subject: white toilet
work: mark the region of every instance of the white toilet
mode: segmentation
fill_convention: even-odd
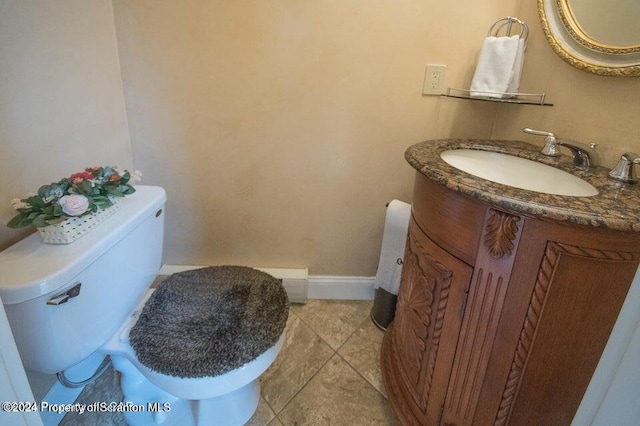
[[[284,342],[283,330],[276,343],[256,358],[240,367],[220,375],[211,377],[183,378],[160,373],[145,366],[137,358],[128,341],[128,334],[150,293],[149,289],[161,267],[163,239],[165,191],[160,187],[137,186],[135,193],[121,200],[119,211],[86,235],[69,245],[50,245],[42,243],[36,233],[0,253],[0,293],[25,369],[48,374],[63,372],[98,354],[110,355],[114,368],[122,373],[121,382],[126,404],[125,418],[129,424],[155,424],[242,425],[251,418],[257,407],[260,392],[259,377],[274,361]]]

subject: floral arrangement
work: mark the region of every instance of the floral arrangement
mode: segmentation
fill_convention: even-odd
[[[136,191],[130,183],[140,181],[141,173],[136,171],[132,174],[125,170],[123,173],[118,173],[115,166],[87,167],[84,171],[72,174],[69,178],[63,178],[58,182],[40,187],[37,194],[31,195],[23,199],[14,199],[11,204],[19,213],[6,224],[11,228],[19,228],[29,226],[44,227],[57,224],[70,218],[94,213],[99,209],[103,209],[113,205],[113,197],[123,197]]]

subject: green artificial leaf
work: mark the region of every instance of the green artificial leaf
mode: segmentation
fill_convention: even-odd
[[[34,210],[38,210],[43,209],[46,205],[46,204],[43,199],[39,196],[34,196],[21,200],[31,205]]]
[[[123,184],[122,189],[123,194],[128,195],[133,194],[135,191],[134,187],[129,185],[124,185]]]
[[[10,228],[20,228],[31,225],[31,219],[30,221],[27,217],[28,215],[24,213],[20,213],[11,219],[6,225]]]
[[[97,210],[98,206],[94,203],[93,198],[89,197],[88,196],[89,203],[89,205],[87,211],[81,215],[87,214],[89,212],[95,213]]]
[[[92,194],[92,187],[90,182],[86,180],[76,186],[79,192],[87,196],[91,196]]]
[[[105,186],[105,187],[109,195],[117,197],[124,197],[124,192],[123,194],[122,189],[116,186],[112,185]]]
[[[42,227],[47,226],[47,222],[48,216],[44,214],[42,214],[38,216],[33,220],[32,224],[37,227]]]
[[[48,206],[43,209],[42,212],[48,216],[54,216],[54,205],[60,205],[56,203]]]
[[[33,211],[33,207],[31,206],[28,207],[15,209],[17,211],[21,213],[29,213]],[[23,201],[25,200],[20,200]]]
[[[120,184],[125,185],[127,184],[130,179],[130,174],[128,171],[124,171],[126,172],[120,177]]]
[[[52,215],[58,217],[63,215],[64,213],[60,204],[57,203],[53,205]]]
[[[112,203],[108,197],[103,195],[98,195],[93,197],[93,203],[101,208],[108,207],[113,204]]]

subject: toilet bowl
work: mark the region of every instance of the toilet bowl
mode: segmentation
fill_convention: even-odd
[[[148,425],[152,424],[173,425],[199,424],[204,425],[243,425],[251,418],[258,405],[260,393],[259,377],[274,361],[284,343],[285,335],[284,330],[275,344],[253,360],[237,368],[220,375],[200,378],[185,378],[163,374],[153,370],[140,362],[129,342],[128,334],[138,314],[152,292],[150,290],[136,308],[127,322],[98,350],[110,356],[115,369],[121,373],[121,385],[125,400],[143,409],[125,411],[125,418],[130,425]],[[169,417],[168,412],[174,412]]]
[[[110,356],[115,369],[120,372],[125,404],[120,406],[129,424],[181,424],[195,424],[240,425],[249,420],[255,411],[259,400],[259,377],[275,359],[283,344],[284,330],[280,332],[271,346],[246,363],[222,374],[198,377],[179,377],[150,368],[140,361],[130,342],[129,334],[153,292],[149,290],[161,265],[163,240],[165,191],[160,187],[136,186],[136,192],[120,201],[120,210],[86,235],[69,245],[44,245],[35,233],[0,253],[0,293],[23,364],[27,370],[48,374],[58,373],[79,365],[97,353]]]

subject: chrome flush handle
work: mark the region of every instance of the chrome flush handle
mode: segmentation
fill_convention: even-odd
[[[65,303],[70,299],[76,297],[80,294],[81,284],[80,282],[66,291],[53,297],[46,302],[47,305],[52,305],[57,306],[61,304]]]

